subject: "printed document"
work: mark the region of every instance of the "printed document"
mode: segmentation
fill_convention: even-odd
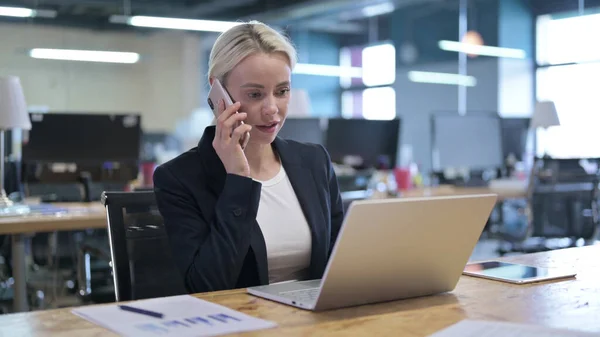
[[[75,308],[72,313],[123,336],[172,336],[185,337],[214,336],[272,328],[276,326],[275,323],[250,316],[223,306],[187,295],[177,296],[103,305]]]

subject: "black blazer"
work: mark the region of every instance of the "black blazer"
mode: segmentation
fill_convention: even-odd
[[[208,126],[197,146],[172,160],[157,167],[154,174],[154,186],[159,210],[163,218],[176,263],[183,274],[187,290],[192,293],[222,290],[268,284],[268,263],[264,238],[256,220],[262,185],[251,178],[227,174],[212,145],[215,132],[215,126]],[[328,154],[322,145],[305,144],[277,137],[273,144],[274,149],[278,154],[295,192],[311,230],[312,248],[309,279],[318,279],[322,276],[343,220],[343,207],[336,177]]]

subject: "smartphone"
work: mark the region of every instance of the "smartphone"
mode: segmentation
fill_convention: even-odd
[[[576,272],[567,268],[546,268],[530,266],[521,264],[490,260],[489,261],[467,264],[462,274],[471,276],[484,278],[512,283],[521,284],[569,278],[576,276]]]
[[[223,100],[226,108],[234,104],[233,99],[218,79],[214,79],[213,83],[210,89],[207,100],[209,106],[213,112],[214,116],[218,119],[219,111],[218,105],[220,101]],[[250,136],[249,132],[245,132],[240,139],[240,144],[243,150],[247,146]],[[234,128],[244,124],[241,120]]]

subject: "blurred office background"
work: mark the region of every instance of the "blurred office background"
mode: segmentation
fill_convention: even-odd
[[[335,163],[346,205],[363,198],[441,195],[475,192],[499,192],[502,199],[490,219],[473,258],[591,244],[596,242],[598,220],[597,206],[600,104],[596,91],[600,84],[600,51],[595,34],[600,30],[600,0],[412,0],[310,1],[230,0],[0,0],[0,76],[18,76],[25,96],[32,127],[28,131],[1,125],[5,130],[5,189],[13,202],[38,202],[41,209],[66,202],[99,202],[103,191],[151,191],[153,168],[196,145],[213,116],[206,103],[208,55],[219,32],[235,20],[261,20],[289,35],[299,52],[299,63],[294,72],[290,113],[280,136],[325,145]],[[47,231],[30,235],[26,242],[29,305],[40,308],[115,300],[109,259],[106,229],[75,231]],[[0,238],[0,302],[4,311],[13,311],[11,232]],[[88,274],[82,279],[79,258],[85,243],[98,248],[95,255],[85,251]],[[89,283],[83,293],[81,281]]]

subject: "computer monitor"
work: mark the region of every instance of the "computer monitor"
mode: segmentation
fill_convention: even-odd
[[[449,168],[465,168],[476,171],[502,168],[504,163],[502,151],[501,120],[497,114],[472,113],[462,117],[456,113],[441,113],[432,115],[431,123],[432,129],[432,154],[433,170],[439,172]]]
[[[324,132],[322,126],[322,120],[319,118],[286,118],[282,128],[281,129],[278,134],[279,137],[300,142],[320,144],[323,145]]]
[[[526,148],[528,132],[529,132],[530,118],[502,118],[501,121],[502,136],[503,156],[505,159],[511,154],[515,156],[518,161],[522,161]]]
[[[326,132],[326,147],[330,155],[333,162],[339,163],[343,163],[346,156],[358,156],[363,160],[362,168],[376,168],[380,166],[383,160],[388,168],[395,167],[399,143],[400,131],[400,119],[386,120],[377,120],[355,119],[334,118],[328,120],[328,124]]]
[[[126,163],[137,162],[140,156],[141,126],[141,116],[134,114],[87,114],[65,113],[30,113],[32,128],[23,137],[22,157],[24,162],[79,163],[93,163],[116,162]]]

